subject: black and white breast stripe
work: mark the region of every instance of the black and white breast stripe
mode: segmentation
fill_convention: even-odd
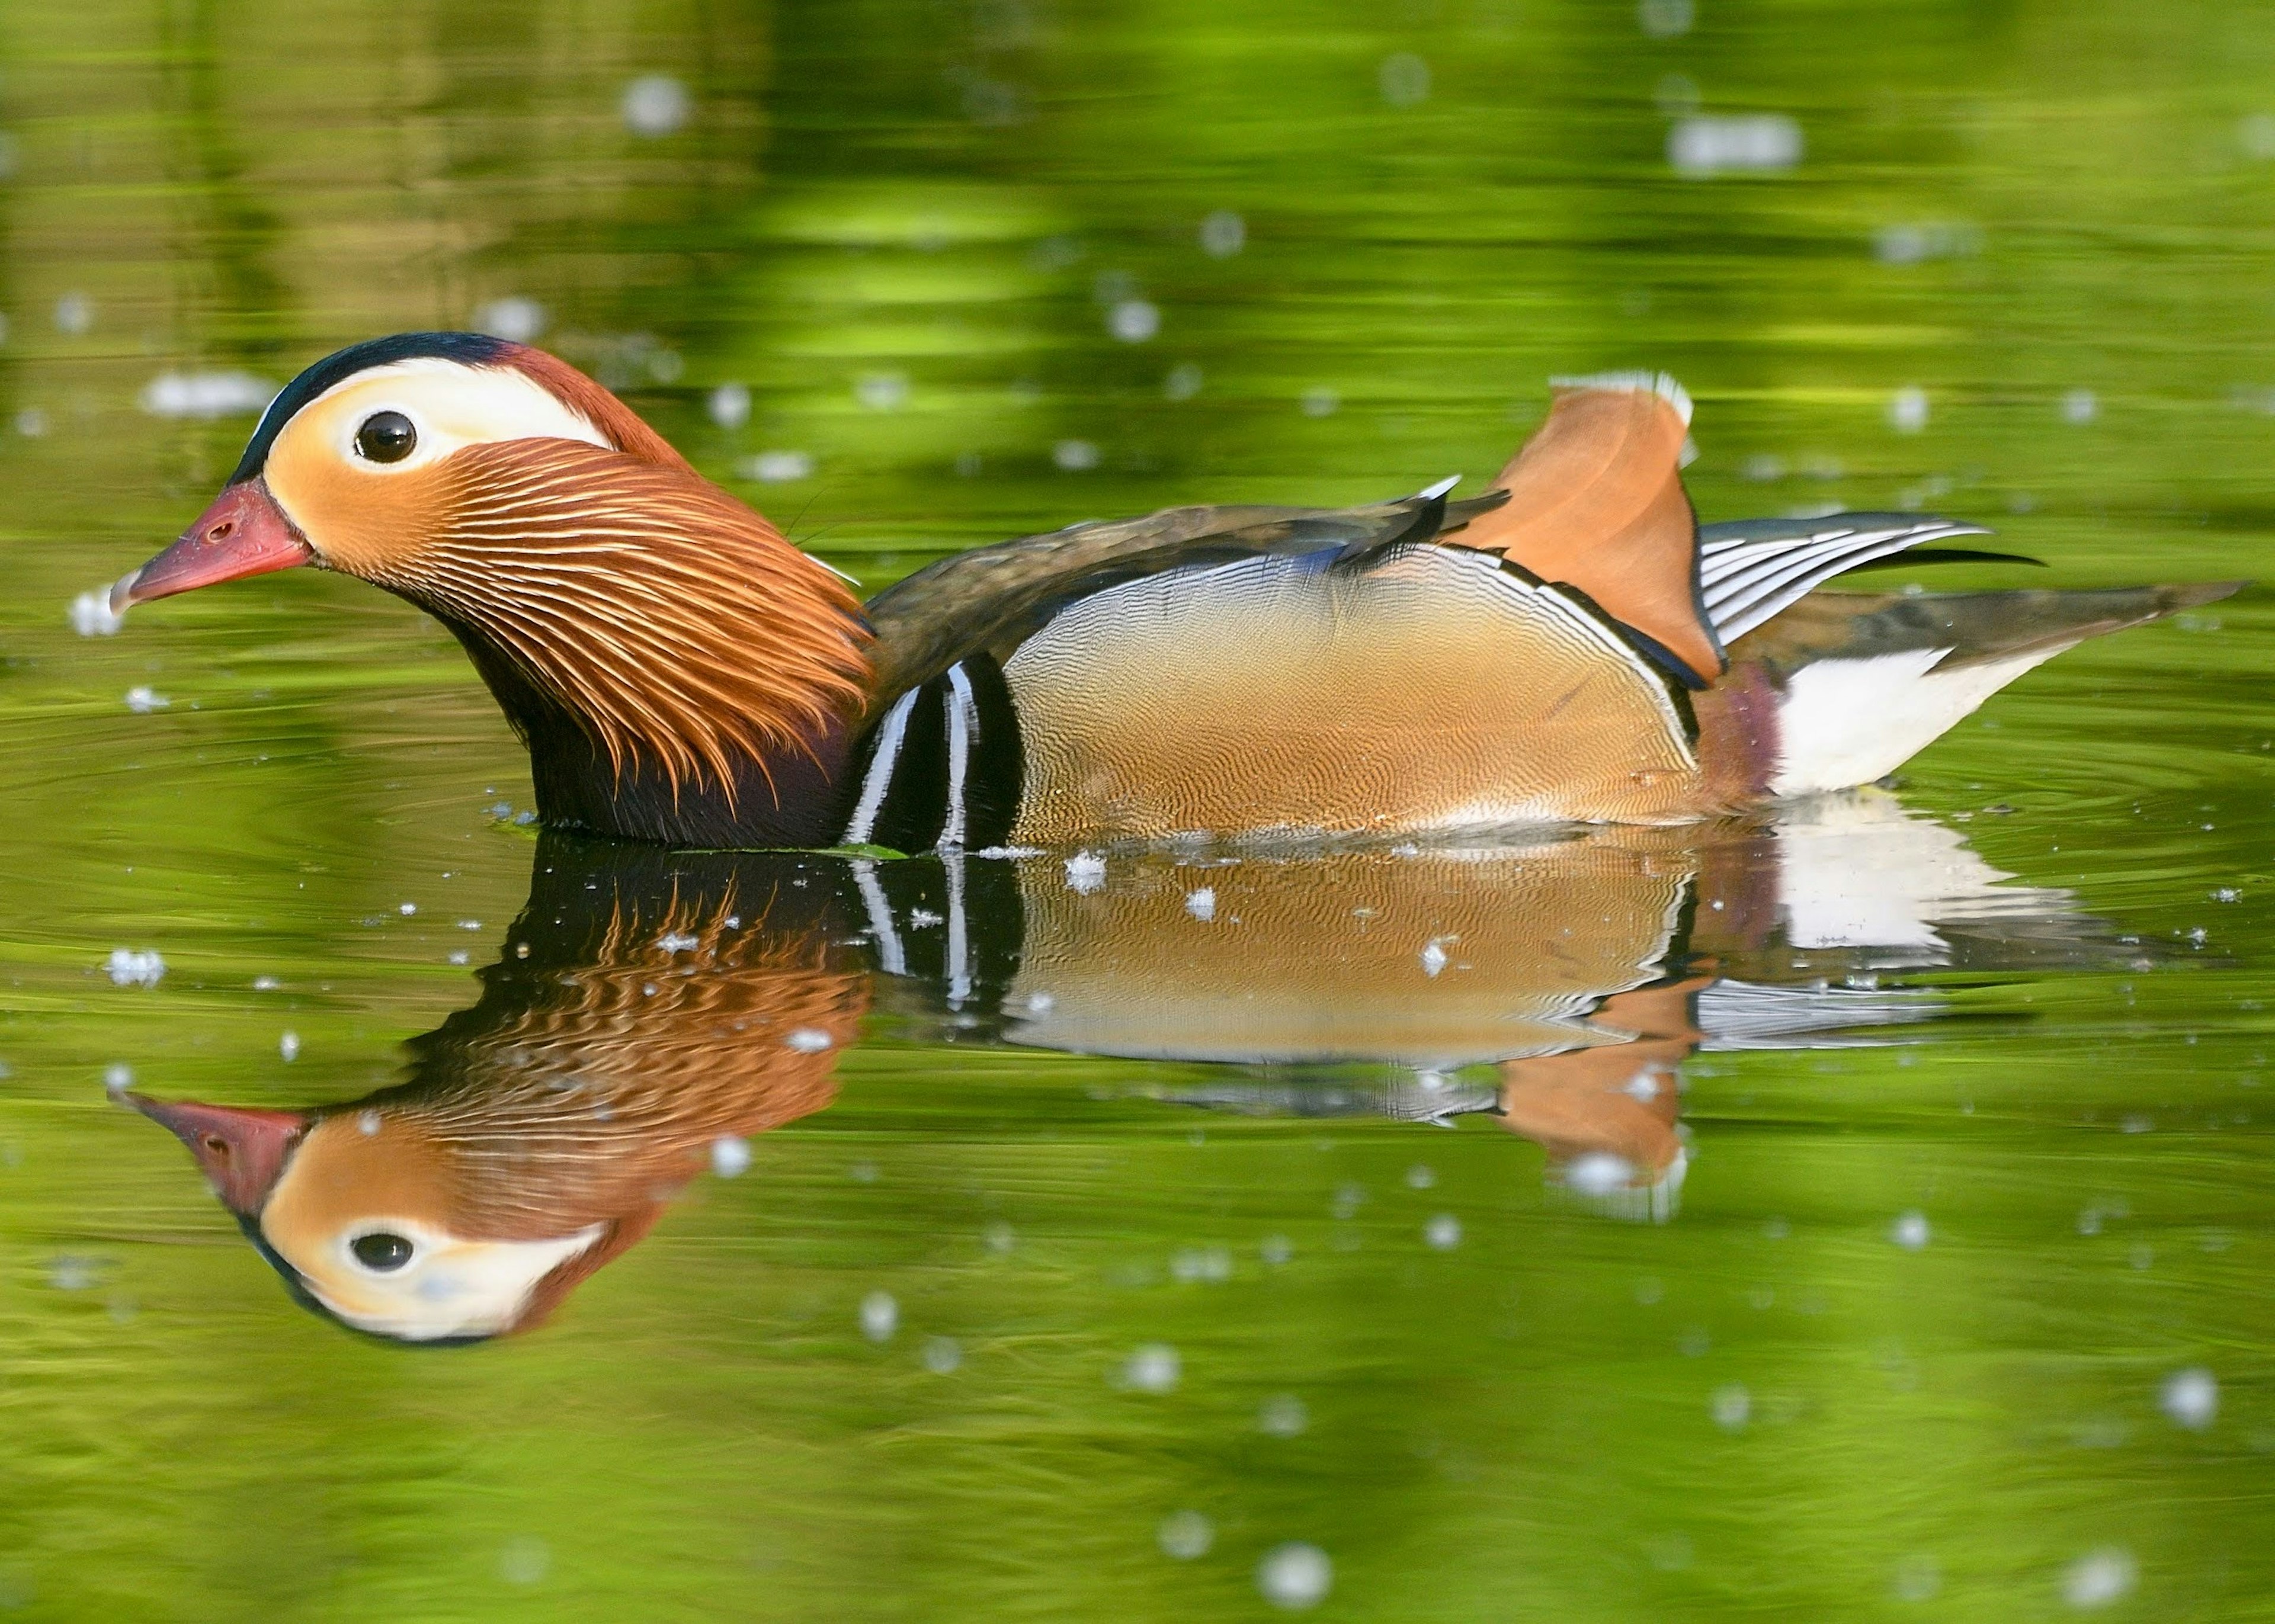
[[[873,845],[910,852],[933,849],[984,849],[1007,842],[1018,812],[1023,766],[1017,712],[1001,668],[993,657],[982,652],[969,657],[896,700],[865,737],[857,758],[858,788],[841,839],[845,845]]]

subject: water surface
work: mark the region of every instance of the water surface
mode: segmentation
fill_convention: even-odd
[[[1698,397],[1692,487],[1704,517],[1920,506],[1990,522],[2063,585],[2264,574],[2275,397],[2273,22],[2227,7],[1410,0],[1381,7],[1021,4],[93,4],[0,18],[0,1603],[46,1618],[1256,1618],[1311,1598],[1322,1619],[2262,1616],[2275,1569],[2268,1149],[2271,627],[2261,592],[2076,652],[2029,676],[1879,791],[1726,825],[1378,851],[1116,853],[900,863],[631,852],[536,837],[521,754],[442,630],[367,587],[302,571],[155,606],[111,638],[75,633],[67,608],[185,524],[233,463],[264,385],[375,331],[471,322],[530,332],[616,386],[699,464],[874,590],[948,548],[1189,500],[1366,500],[1499,467],[1562,373],[1664,366]],[[243,1227],[197,1121],[207,1168],[128,1097],[291,1113],[337,1155],[325,1199]],[[321,1248],[407,1219],[475,1243],[434,1292],[346,1290]]]

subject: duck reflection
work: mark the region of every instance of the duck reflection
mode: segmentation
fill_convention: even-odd
[[[306,1304],[353,1329],[427,1346],[480,1340],[540,1324],[582,1280],[640,1240],[685,1182],[746,1139],[828,1106],[837,1057],[867,1015],[896,1035],[1217,1065],[1211,1083],[1156,1091],[1164,1100],[1256,1114],[1384,1114],[1443,1125],[1478,1113],[1547,1148],[1551,1179],[1587,1205],[1629,1217],[1670,1215],[1686,1167],[1678,1068],[1694,1050],[1890,1041],[1889,1026],[1935,1013],[1935,993],[1877,986],[1886,971],[2097,961],[2118,952],[2064,893],[2010,884],[1946,828],[1871,794],[1790,810],[1780,819],[1678,829],[1602,828],[1520,847],[1348,850],[1275,857],[1197,852],[869,860],[805,854],[707,853],[543,841],[528,902],[476,1004],[412,1045],[409,1082],[345,1104],[283,1112],[132,1099],[184,1141],[252,1241]]]

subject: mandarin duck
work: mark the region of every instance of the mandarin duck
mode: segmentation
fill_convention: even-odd
[[[556,847],[541,850],[531,898],[478,1003],[412,1044],[409,1082],[344,1104],[291,1112],[125,1098],[187,1145],[216,1195],[301,1304],[350,1328],[401,1342],[435,1346],[483,1340],[541,1324],[578,1284],[644,1238],[686,1182],[714,1164],[714,1146],[766,1132],[828,1106],[835,1096],[835,1063],[866,1007],[866,975],[843,946],[833,887],[783,861],[755,872],[692,854],[676,865],[585,864]]]
[[[861,604],[835,574],[695,470],[607,389],[552,355],[501,339],[444,332],[397,336],[346,348],[307,368],[270,403],[225,490],[177,542],[113,588],[114,608],[299,564],[348,572],[404,597],[450,628],[529,748],[540,818],[548,826],[675,845],[949,848],[1187,837],[1389,835],[1549,822],[1673,823],[1881,778],[2022,672],[2083,639],[2226,595],[2238,584],[1926,596],[1819,593],[1833,577],[1979,530],[1934,517],[1878,513],[1698,526],[1679,474],[1691,406],[1671,378],[1638,373],[1561,381],[1546,421],[1480,498],[1449,502],[1450,481],[1409,498],[1349,509],[1197,506],[1032,536],[942,559]]]

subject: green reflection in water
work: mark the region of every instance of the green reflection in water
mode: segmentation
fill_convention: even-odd
[[[485,809],[528,804],[521,757],[440,631],[351,582],[288,577],[187,600],[108,640],[75,637],[64,608],[191,517],[233,460],[250,420],[157,418],[140,403],[160,374],[239,370],[271,380],[357,336],[542,310],[549,344],[607,375],[699,462],[875,587],[948,546],[1183,500],[1357,501],[1496,466],[1539,412],[1547,374],[1664,365],[1697,395],[1704,515],[1922,505],[1986,519],[2075,584],[2262,571],[2275,334],[2263,290],[2275,28],[2215,6],[1814,8],[1743,0],[1687,8],[1438,0],[1388,8],[859,4],[700,7],[18,6],[2,20],[1,528],[11,589],[0,609],[2,1060],[0,1369],[13,1444],[0,1502],[0,1597],[41,1616],[1258,1616],[1260,1557],[1299,1539],[1334,1559],[1326,1617],[2058,1615],[2122,1586],[2159,1618],[2249,1617],[2268,1588],[2264,953],[2268,868],[2267,616],[2260,596],[2065,655],[1914,765],[1902,798],[2052,903],[1874,969],[1861,944],[1793,947],[1790,918],[1721,973],[1790,989],[1868,975],[1943,1001],[1865,1046],[1716,1048],[1683,1062],[1693,1152],[1668,1222],[1620,1222],[1542,1177],[1584,1148],[1500,1106],[1438,1128],[1322,1110],[1390,1097],[1379,1067],[1316,1077],[1046,1047],[842,943],[873,1011],[834,1070],[835,1102],[757,1139],[739,1179],[696,1171],[645,1242],[591,1274],[541,1330],[447,1354],[367,1344],[291,1306],[167,1138],[103,1098],[112,1064],[152,1094],[283,1108],[348,1102],[405,1079],[397,1046],[505,981],[534,849]],[[1791,117],[1803,148],[1790,171],[1679,176],[1667,142],[1691,116]],[[2218,1377],[2218,1416],[2199,1432],[2159,1410],[2160,1384],[2197,1365]],[[661,73],[690,94],[676,131],[628,130],[627,87]],[[1818,898],[1900,862],[1878,842],[1803,877]],[[115,987],[101,967],[119,946],[163,954],[155,988]],[[1209,1552],[1174,1560],[1156,1533],[1181,1508],[1212,1520]],[[1177,1350],[1173,1392],[1125,1385],[1149,1344]],[[862,1302],[896,1300],[891,1341],[863,1337]],[[1307,1424],[1285,1437],[1258,1421],[1287,1394]]]

